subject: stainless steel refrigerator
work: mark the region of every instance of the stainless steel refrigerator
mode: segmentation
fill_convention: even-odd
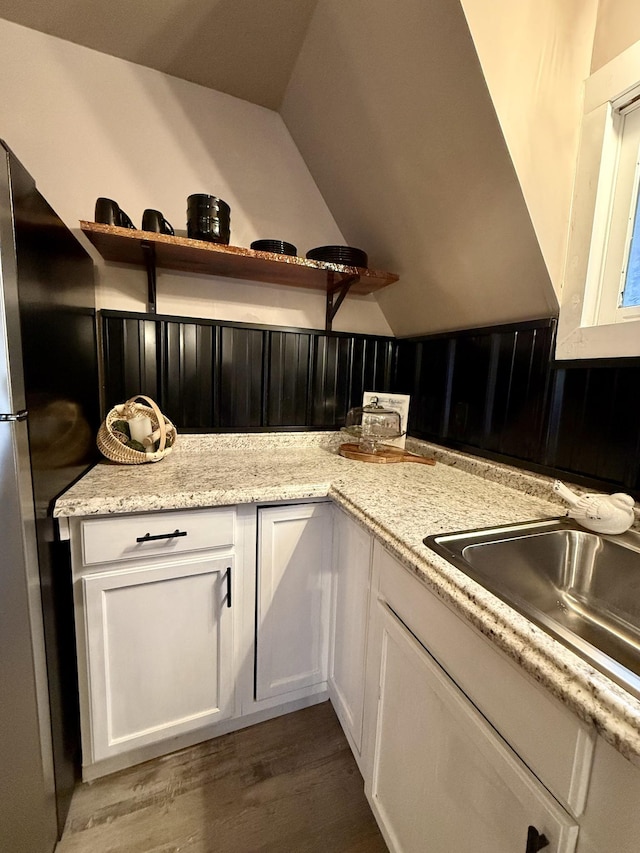
[[[99,421],[99,403],[93,263],[83,248],[39,193],[34,181],[4,142],[0,142],[0,849],[5,853],[52,853],[67,812],[79,764],[77,693],[68,543],[58,541],[51,511],[53,500],[95,461],[94,437]]]

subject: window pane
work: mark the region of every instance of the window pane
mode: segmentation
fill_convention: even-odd
[[[639,192],[636,207],[634,223],[628,261],[621,307],[633,307],[640,306],[640,218],[638,209],[640,202],[640,194]]]

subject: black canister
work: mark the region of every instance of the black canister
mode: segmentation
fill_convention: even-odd
[[[187,232],[189,238],[228,245],[230,238],[230,207],[225,201],[214,196],[203,194],[193,194],[187,198]]]

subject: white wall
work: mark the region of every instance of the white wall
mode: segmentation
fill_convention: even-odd
[[[144,207],[159,208],[178,231],[186,229],[186,198],[191,192],[207,192],[224,198],[231,206],[231,244],[248,247],[253,239],[272,237],[295,243],[301,255],[314,246],[345,241],[279,115],[262,107],[0,20],[0,134],[36,179],[39,188],[69,226],[78,232],[78,220],[92,220],[97,196],[114,197],[139,228]],[[158,312],[249,322],[323,328],[325,305],[322,293],[226,279],[160,273],[158,281]],[[100,262],[99,307],[145,311],[146,279],[141,271]],[[336,318],[334,329],[387,334],[391,331],[373,297],[348,297]]]
[[[599,0],[591,70],[595,72],[640,39],[640,4],[635,0]]]
[[[549,273],[556,292],[560,292],[562,285],[582,110],[584,80],[588,78],[598,0],[492,0],[461,0],[492,99],[514,164]]]

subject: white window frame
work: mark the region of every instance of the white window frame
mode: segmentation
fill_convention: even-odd
[[[623,245],[628,237],[627,221],[631,199],[629,190],[622,226],[612,221],[616,181],[621,148],[623,117],[619,109],[640,94],[640,41],[590,76],[586,82],[583,120],[564,282],[562,293],[556,348],[556,359],[571,359],[640,356],[640,313],[637,308],[608,310],[606,304],[607,297],[614,306],[619,285],[620,266],[614,274],[608,269],[609,295],[606,294],[607,251],[612,230],[618,229],[618,265],[625,259]]]
[[[639,174],[638,163],[640,146],[640,85],[626,96],[612,103],[601,161],[600,176],[596,200],[596,209],[588,265],[582,324],[586,326],[614,324],[640,318],[640,307],[620,308],[619,303],[625,283],[627,264],[635,217]]]

